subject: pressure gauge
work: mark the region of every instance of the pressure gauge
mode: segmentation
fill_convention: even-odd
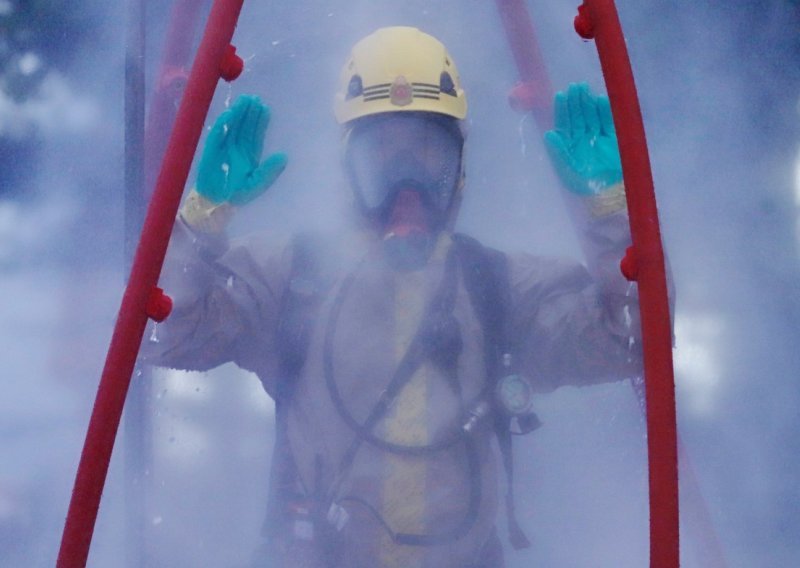
[[[517,416],[530,413],[533,405],[533,390],[528,381],[518,374],[509,374],[499,380],[496,389],[496,393],[497,399],[503,409],[509,414],[513,416]]]

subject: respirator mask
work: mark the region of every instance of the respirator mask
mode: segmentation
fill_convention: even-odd
[[[376,115],[359,119],[348,134],[345,153],[345,163],[359,209],[382,233],[383,238],[404,238],[433,237],[446,226],[454,196],[462,177],[462,152],[464,139],[456,119],[433,113],[409,112],[397,112]]]

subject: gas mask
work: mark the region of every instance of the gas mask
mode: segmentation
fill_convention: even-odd
[[[400,262],[401,268],[409,262],[413,265],[426,261],[438,233],[445,228],[449,219],[455,195],[462,178],[462,152],[464,140],[457,120],[444,115],[418,112],[383,113],[355,121],[346,141],[345,163],[354,192],[357,206],[382,237],[391,256],[409,257]]]

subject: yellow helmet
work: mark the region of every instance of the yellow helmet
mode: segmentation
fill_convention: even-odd
[[[334,111],[337,122],[343,124],[362,117],[387,112],[431,112],[446,115],[459,120],[465,118],[467,109],[466,99],[455,64],[443,44],[433,37],[413,27],[386,27],[378,30],[358,42],[352,49],[351,55],[342,71],[334,105]]]

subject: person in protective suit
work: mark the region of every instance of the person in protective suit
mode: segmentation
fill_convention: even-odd
[[[341,566],[502,567],[504,554],[495,527],[499,508],[498,479],[504,469],[511,485],[510,432],[532,430],[538,425],[530,409],[530,393],[628,378],[641,372],[634,333],[638,326],[635,292],[619,272],[618,263],[630,241],[618,149],[607,98],[594,96],[585,85],[572,85],[555,100],[556,128],[545,136],[554,164],[575,205],[588,265],[527,255],[506,255],[452,231],[464,185],[463,145],[466,99],[454,61],[440,41],[412,27],[382,28],[357,43],[343,69],[334,114],[343,128],[344,162],[359,223],[354,237],[335,242],[299,234],[286,243],[228,242],[224,227],[232,212],[264,192],[286,166],[286,157],[278,153],[260,161],[270,111],[254,96],[242,96],[221,115],[206,141],[196,187],[189,193],[176,223],[162,284],[176,299],[173,314],[158,329],[159,341],[145,346],[150,363],[200,372],[230,361],[256,374],[276,403],[276,442],[266,534],[270,545],[261,565],[303,567]],[[527,544],[513,517],[513,497],[505,499],[512,541],[517,548]]]

